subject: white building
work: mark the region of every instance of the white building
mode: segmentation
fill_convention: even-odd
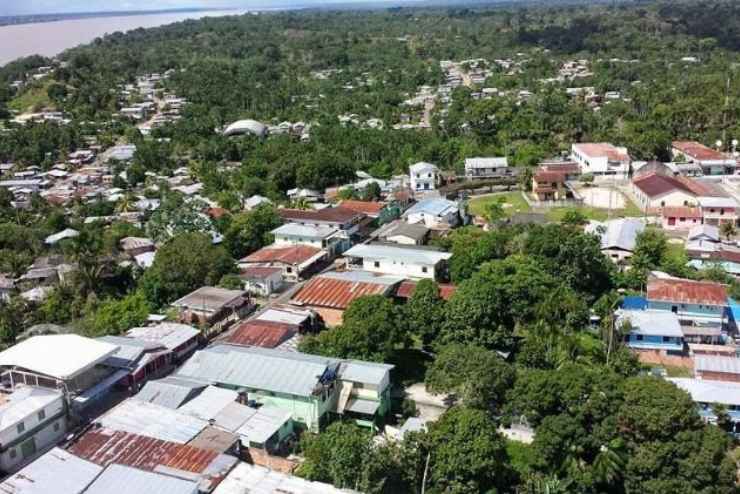
[[[511,171],[508,164],[508,159],[505,157],[479,158],[469,158],[465,160],[465,177],[470,180],[475,179],[497,178],[510,175]]]
[[[589,173],[595,176],[611,176],[622,179],[627,178],[630,170],[631,159],[626,148],[622,147],[617,147],[609,143],[581,143],[572,145],[571,158],[580,165],[582,175],[583,174]]]
[[[453,254],[420,248],[394,246],[379,244],[362,244],[353,247],[344,254],[349,260],[349,266],[370,272],[416,278],[438,279],[445,273],[445,263]]]
[[[346,233],[336,228],[328,226],[323,226],[303,225],[296,223],[288,223],[279,227],[271,232],[274,237],[274,245],[278,247],[296,245],[305,245],[326,250],[332,256],[337,254],[344,250],[343,245],[349,245],[349,238]]]
[[[64,398],[61,391],[33,386],[18,386],[12,393],[0,395],[0,470],[9,473],[28,463],[58,442],[67,431],[67,418]]]
[[[461,221],[458,203],[441,198],[430,198],[420,201],[403,213],[403,217],[409,224],[422,224],[431,229],[448,229],[457,226]]]
[[[424,192],[436,190],[439,176],[439,171],[438,167],[432,164],[424,162],[420,162],[410,166],[410,181],[411,189],[415,192],[423,193]]]

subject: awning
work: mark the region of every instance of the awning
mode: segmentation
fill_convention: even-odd
[[[121,380],[130,374],[130,370],[122,369],[115,372],[94,386],[86,390],[78,396],[73,399],[73,402],[80,407],[85,407],[105,393]]]
[[[353,398],[352,397],[345,408],[345,411],[349,411],[360,414],[369,415],[374,415],[380,406],[380,402],[371,400]]]

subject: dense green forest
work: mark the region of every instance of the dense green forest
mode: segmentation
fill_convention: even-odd
[[[0,341],[7,346],[33,324],[62,324],[91,336],[118,334],[145,321],[149,312],[166,312],[169,303],[203,285],[233,286],[236,260],[270,242],[269,233],[280,221],[272,205],[245,212],[241,201],[257,193],[282,202],[288,189],[298,186],[320,189],[352,181],[358,169],[386,179],[422,159],[458,171],[466,157],[504,155],[521,168],[560,154],[576,141],[607,141],[627,146],[635,159],[666,159],[671,139],[722,140],[740,139],[740,3],[732,1],[677,1],[547,7],[422,9],[286,12],[200,20],[110,36],[63,53],[51,80],[14,91],[9,84],[51,60],[33,56],[0,68],[0,161],[49,168],[94,137],[104,148],[124,141],[138,147],[130,166],[113,165],[124,198],[114,203],[99,198],[58,208],[35,196],[26,210],[12,208],[12,195],[0,188],[0,272],[17,279],[40,256],[58,255],[78,267],[71,281],[57,286],[43,302],[29,302],[15,296],[0,305]],[[630,272],[619,272],[600,251],[598,240],[579,229],[582,219],[571,214],[559,225],[502,227],[488,233],[473,227],[458,229],[438,244],[452,253],[449,272],[458,291],[446,302],[432,282],[421,282],[405,306],[380,297],[361,298],[348,309],[343,324],[302,341],[302,351],[394,363],[398,386],[423,381],[431,391],[455,394],[457,404],[426,432],[409,435],[404,441],[375,447],[365,431],[344,423],[332,424],[325,433],[302,438],[300,475],[371,493],[439,493],[728,494],[737,492],[735,446],[723,415],[716,426],[703,423],[688,395],[665,380],[648,376],[625,346],[611,316],[622,294],[643,287],[648,270],[659,269],[674,275],[728,282],[736,296],[740,289],[719,270],[691,271],[661,233],[651,229],[640,236]],[[429,130],[393,130],[408,109],[400,104],[424,85],[436,87],[445,79],[439,61],[486,58],[492,73],[483,86],[506,91],[503,96],[477,100],[468,86],[454,89],[447,113],[435,108]],[[182,119],[143,137],[132,124],[113,118],[122,105],[119,89],[144,74],[174,70],[161,89],[188,99]],[[240,118],[312,123],[310,141],[290,136],[226,138],[216,130]],[[204,184],[203,195],[228,210],[216,220],[202,220],[203,203],[189,202],[150,173],[169,175],[184,165]],[[150,236],[161,245],[152,266],[145,271],[119,263],[119,240],[128,236]],[[28,94],[69,115],[72,123],[12,123],[13,111]],[[145,214],[144,225],[85,223],[84,218],[126,212],[139,197],[162,200],[160,209]],[[595,109],[582,98],[567,96],[567,87],[593,87],[597,93],[618,92],[622,96]],[[593,74],[576,80],[548,82],[565,62],[586,59]],[[531,446],[506,440],[498,427],[522,422],[536,428]],[[383,129],[340,124],[339,115],[381,119]],[[43,238],[69,226],[81,235],[49,248]],[[212,227],[225,237],[217,246],[203,231]],[[506,70],[496,60],[510,60],[518,70]],[[602,322],[594,327],[588,321],[595,314]],[[414,415],[407,403],[402,413]]]

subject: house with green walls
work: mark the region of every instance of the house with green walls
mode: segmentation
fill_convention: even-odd
[[[177,372],[179,377],[199,380],[246,394],[247,400],[291,412],[292,420],[317,433],[334,418],[340,416],[353,419],[357,424],[373,428],[381,423],[390,409],[390,375],[391,365],[351,360],[337,359],[301,353],[255,347],[244,347],[226,344],[217,344],[194,354]]]

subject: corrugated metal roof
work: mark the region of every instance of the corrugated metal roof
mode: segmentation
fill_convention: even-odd
[[[465,169],[487,168],[491,168],[508,167],[508,161],[507,157],[478,157],[474,158],[469,158],[465,160]]]
[[[331,359],[303,354],[250,347],[239,347],[228,345],[219,345],[195,353],[178,371],[178,375],[202,380],[299,396],[311,396],[318,383],[320,378],[333,363]]]
[[[707,356],[696,356],[694,359],[694,369],[698,372],[712,372],[732,374],[740,374],[740,358],[733,357],[717,356],[705,355]]]
[[[208,426],[201,431],[198,435],[191,440],[189,444],[192,446],[208,450],[212,450],[221,453],[229,451],[239,441],[239,437],[235,434],[212,426]]]
[[[0,484],[0,494],[81,494],[85,489],[103,470],[100,466],[85,460],[59,448],[54,448],[18,472],[12,475]]]
[[[84,494],[120,494],[124,492],[128,494],[196,494],[198,490],[198,483],[156,473],[146,471],[122,465],[113,464],[107,467],[103,472],[90,486]]]
[[[672,382],[682,389],[688,392],[691,396],[693,401],[700,403],[706,403],[710,404],[717,403],[723,404],[729,406],[740,406],[740,383],[719,381],[714,381],[686,378],[669,378],[668,380]]]
[[[170,350],[173,350],[193,339],[197,338],[201,334],[199,330],[189,325],[169,322],[164,322],[154,326],[142,327],[130,329],[126,334],[130,338],[151,342],[158,343]]]
[[[367,415],[374,415],[378,408],[380,404],[378,401],[356,398],[351,398],[348,402],[345,409],[352,412]]]
[[[387,375],[394,367],[393,365],[370,362],[358,361],[346,361],[341,364],[339,371],[340,378],[344,381],[350,381],[365,384],[380,385],[386,379]]]
[[[338,489],[329,484],[313,482],[297,477],[282,473],[263,467],[240,462],[216,489],[213,494],[298,494],[357,494],[356,491]]]
[[[343,310],[347,308],[351,302],[360,297],[370,295],[388,295],[391,286],[401,282],[404,278],[391,276],[383,277],[357,271],[344,273],[329,273],[317,276],[308,281],[292,299],[292,303],[311,306],[325,307]]]
[[[323,209],[317,210],[283,209],[278,210],[279,215],[284,219],[288,221],[301,222],[311,221],[315,222],[336,223],[341,224],[348,223],[364,215],[348,208],[345,208],[341,207],[328,207]]]
[[[584,231],[600,236],[602,249],[611,249],[616,248],[628,251],[634,251],[638,234],[645,230],[646,226],[642,220],[629,218],[623,218],[602,223],[598,222],[591,222]],[[599,232],[600,227],[605,230],[603,234]]]
[[[396,297],[407,299],[412,297],[417,285],[417,281],[407,280],[400,284],[396,292]],[[449,284],[438,284],[439,292],[440,297],[445,300],[449,300],[455,292],[457,288],[455,285]]]
[[[160,349],[166,349],[163,345],[153,342],[118,336],[104,336],[97,338],[97,340],[109,343],[119,347],[118,351],[106,360],[106,365],[128,368],[136,365],[136,362],[141,358],[144,353]]]
[[[287,223],[271,231],[272,234],[276,236],[287,236],[307,238],[322,239],[326,238],[339,231],[338,229],[326,226],[302,225],[298,223]]]
[[[226,342],[237,345],[252,346],[258,346],[266,348],[275,348],[294,336],[298,330],[297,325],[261,320],[250,320],[243,323],[233,330],[225,340]]]
[[[242,305],[247,298],[246,292],[235,290],[231,290],[215,287],[205,286],[199,288],[193,292],[172,303],[171,306],[190,308],[214,312],[219,311],[225,307],[234,307]]]
[[[249,407],[239,403],[233,402],[235,403],[230,403],[219,412],[214,419],[217,426],[230,432],[236,432],[254,413],[254,408]]]
[[[321,249],[305,245],[291,245],[289,246],[271,246],[265,247],[240,260],[240,262],[247,263],[269,263],[276,262],[294,265],[297,264],[302,264],[312,259],[321,253]]]
[[[239,395],[236,391],[220,388],[213,386],[209,386],[199,395],[180,407],[179,411],[194,416],[203,420],[208,421],[216,417],[228,404],[233,403],[237,400]]]
[[[134,399],[128,399],[111,410],[97,420],[102,426],[110,429],[123,431],[178,443],[187,443],[207,426],[207,422],[203,420],[169,408]]]
[[[672,312],[656,310],[621,310],[619,314],[620,323],[623,321],[629,321],[632,327],[631,333],[648,336],[666,336],[680,338],[684,337],[679,321],[678,316]]]
[[[459,210],[457,203],[441,198],[430,198],[420,201],[403,213],[404,217],[417,213],[422,213],[434,216],[440,216],[448,214],[450,212]]]
[[[245,439],[244,444],[255,443],[264,444],[284,426],[291,418],[292,414],[276,407],[263,406],[257,409],[245,407],[252,412],[245,422],[236,430],[236,434]]]
[[[660,301],[718,306],[727,306],[727,293],[726,286],[718,283],[688,280],[683,279],[653,278],[648,281],[647,292],[647,297],[648,301]]]
[[[198,381],[170,376],[158,380],[148,381],[133,399],[151,403],[172,409],[176,409],[194,396],[207,386],[207,382]]]
[[[177,476],[177,472],[187,472],[218,480],[227,474],[229,468],[237,462],[236,458],[223,455],[211,450],[202,449],[189,445],[174,443],[136,434],[105,429],[87,431],[70,446],[69,451],[80,457],[104,467],[113,464],[120,464],[148,471],[162,471],[166,469]]]
[[[292,307],[285,308],[279,307],[281,308],[272,308],[268,309],[257,317],[256,320],[277,322],[282,323],[299,326],[306,322],[312,315],[310,310],[296,308]]]

